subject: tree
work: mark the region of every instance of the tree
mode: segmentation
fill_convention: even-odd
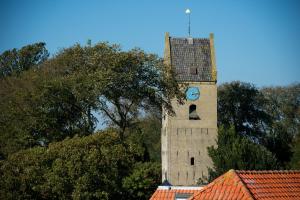
[[[54,57],[39,65],[39,68],[30,69],[17,76],[11,76],[0,80],[0,107],[1,111],[0,118],[0,158],[5,158],[9,154],[20,150],[39,145],[46,145],[53,141],[60,141],[67,137],[72,137],[75,135],[85,135],[93,133],[96,120],[92,113],[96,106],[97,97],[91,82],[85,74],[79,71],[79,67],[86,68],[86,64],[87,55],[79,45],[63,50]]]
[[[67,137],[72,137],[75,135],[85,135],[93,133],[96,119],[92,115],[92,108],[95,103],[96,97],[92,98],[92,93],[85,95],[90,91],[85,88],[76,75],[65,77],[59,77],[53,78],[46,75],[40,70],[36,71],[29,71],[25,72],[19,77],[10,77],[5,80],[0,80],[0,101],[0,107],[2,112],[0,116],[0,142],[1,140],[0,151],[4,159],[7,155],[16,151],[39,145],[46,145],[53,141],[60,141]]]
[[[120,138],[123,141],[126,130],[137,123],[137,119],[142,111],[146,111],[153,107],[161,108],[161,105],[171,112],[172,110],[170,100],[174,97],[182,98],[183,96],[179,88],[173,73],[164,66],[162,60],[156,56],[151,54],[147,54],[137,48],[128,52],[123,52],[118,49],[115,49],[113,60],[109,62],[110,64],[101,68],[101,71],[98,71],[97,76],[101,85],[100,96],[98,104],[99,111],[105,115],[109,120],[113,124],[119,128]]]
[[[143,184],[145,188],[153,190],[156,185],[158,178],[158,165],[149,163],[135,165],[135,157],[142,155],[137,144],[129,143],[125,146],[121,144],[117,133],[113,132],[101,132],[85,137],[76,137],[59,142],[52,143],[47,147],[37,147],[21,151],[11,155],[5,160],[0,162],[0,173],[1,177],[0,182],[0,199],[126,199],[127,189],[141,191],[142,188],[134,188],[132,181],[137,177]],[[149,177],[143,181],[144,175]],[[147,190],[144,195],[149,195]],[[124,182],[125,188],[123,186]]]
[[[22,47],[20,50],[14,49],[3,52],[0,56],[0,78],[6,77],[11,75],[14,74],[18,74],[23,71],[25,71],[38,65],[44,62],[48,58],[49,54],[46,48],[46,44],[42,42],[41,42],[33,44]]]
[[[141,50],[121,51],[118,45],[110,45],[106,43],[100,43],[94,46],[83,47],[76,45],[70,48],[64,49],[52,58],[40,64],[38,68],[28,70],[17,76],[11,76],[0,80],[0,108],[2,112],[0,116],[0,152],[2,159],[11,153],[38,145],[46,145],[53,141],[60,141],[67,137],[87,135],[93,133],[96,120],[91,112],[101,112],[107,121],[118,128],[120,139],[124,140],[125,131],[138,122],[137,116],[142,112],[155,107],[160,109],[162,105],[171,112],[170,98],[182,95],[173,76],[172,71],[168,71],[157,56],[145,53]]]
[[[253,142],[249,138],[241,136],[240,134],[236,132],[234,126],[228,128],[223,126],[219,128],[217,140],[217,146],[215,147],[213,146],[208,148],[208,153],[211,158],[213,162],[213,168],[209,169],[209,181],[217,177],[230,169],[243,170],[271,170],[278,169],[277,161],[273,154],[264,147],[263,146]]]
[[[276,155],[282,166],[288,167],[288,164],[292,157],[293,151],[292,153],[293,144],[297,135],[299,135],[300,125],[300,84],[294,84],[284,87],[274,87],[264,88],[261,90],[268,102],[265,106],[265,110],[269,113],[272,118],[272,122],[270,126],[266,127],[266,135],[262,143],[265,146]]]
[[[161,144],[160,140],[161,128],[161,119],[156,117],[154,113],[152,114],[147,113],[147,115],[142,117],[138,118],[135,126],[129,128],[128,131],[131,134],[125,138],[133,142],[139,143],[142,144],[147,152],[145,152],[145,157],[146,157],[145,161],[149,161],[150,160],[156,162],[160,162],[161,156]]]
[[[123,179],[123,186],[125,190],[128,194],[128,199],[134,199],[139,200],[146,199],[150,199],[151,196],[161,182],[161,167],[159,163],[151,162],[147,162],[143,163],[136,163],[132,172],[130,175]]]
[[[233,124],[236,132],[243,136],[247,137],[259,144],[264,146],[276,156],[279,164],[282,168],[287,168],[292,155],[292,146],[293,140],[299,129],[299,114],[297,114],[299,109],[299,85],[287,87],[266,88],[259,90],[252,85],[247,83],[235,82],[220,85],[218,92],[218,126],[223,125],[228,128],[229,124]]]
[[[268,114],[264,109],[264,105],[267,103],[264,97],[255,86],[248,83],[238,82],[240,81],[235,81],[230,83],[226,83],[218,87],[218,125],[221,126],[222,125],[226,127],[233,125],[237,133],[253,137],[259,138],[263,133],[263,128],[265,124],[269,124],[271,122],[271,118]]]
[[[298,141],[294,138],[298,135],[299,129],[299,90],[299,84],[297,84],[286,87],[265,88],[259,90],[250,84],[238,82],[232,82],[220,86],[218,92],[218,124],[220,128],[218,135],[217,148],[209,147],[209,154],[214,163],[214,168],[210,170],[210,176],[215,177],[232,168],[237,169],[249,170],[254,169],[285,169],[290,167],[288,162],[292,159],[291,167],[297,168],[298,156]],[[295,153],[292,158],[293,150]]]
[[[293,155],[294,156],[292,156],[290,164],[292,169],[299,170],[300,170],[300,140],[299,135],[298,135],[295,140],[293,144],[293,149],[292,147]]]

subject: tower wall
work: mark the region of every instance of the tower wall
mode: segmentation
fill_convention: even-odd
[[[207,148],[209,146],[215,145],[215,141],[217,134],[217,87],[215,82],[189,82],[188,86],[197,86],[200,90],[200,98],[195,101],[191,101],[187,100],[184,105],[179,105],[175,99],[171,102],[176,115],[170,116],[163,112],[162,129],[161,142],[162,140],[162,179],[167,180],[173,185],[195,185],[198,179],[208,175],[207,167],[212,167],[212,161],[208,155]],[[192,104],[196,105],[196,111],[200,118],[200,120],[189,120],[189,106]],[[192,164],[192,159],[194,159],[194,163]]]

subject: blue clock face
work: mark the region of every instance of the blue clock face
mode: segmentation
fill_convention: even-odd
[[[199,99],[200,95],[200,91],[199,91],[198,87],[189,87],[186,91],[186,98],[189,100],[195,101],[195,100]]]

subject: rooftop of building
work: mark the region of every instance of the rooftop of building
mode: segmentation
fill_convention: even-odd
[[[222,199],[231,200],[235,199],[244,200],[296,200],[300,199],[300,171],[296,170],[268,171],[251,171],[229,170],[229,171],[217,178],[209,184],[205,186],[194,186],[190,187],[184,186],[159,186],[152,196],[150,200],[174,200],[178,199],[201,200],[217,200]]]
[[[193,196],[196,192],[201,190],[204,187],[198,186],[159,186],[155,192],[150,199],[151,200],[166,200],[187,199]]]
[[[189,200],[220,199],[260,200],[287,200],[300,199],[300,171],[289,171],[285,170],[281,171],[249,171],[229,170],[228,172],[222,175],[206,186],[202,190],[195,193],[193,197]]]

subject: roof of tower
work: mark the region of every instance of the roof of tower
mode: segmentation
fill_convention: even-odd
[[[175,71],[178,82],[198,82],[203,81],[205,82],[216,81],[216,69],[214,57],[213,35],[211,34],[210,38],[177,38],[169,37],[167,32],[166,37],[166,45],[170,46],[166,50],[165,55],[169,55],[164,59],[169,59],[169,63]]]

